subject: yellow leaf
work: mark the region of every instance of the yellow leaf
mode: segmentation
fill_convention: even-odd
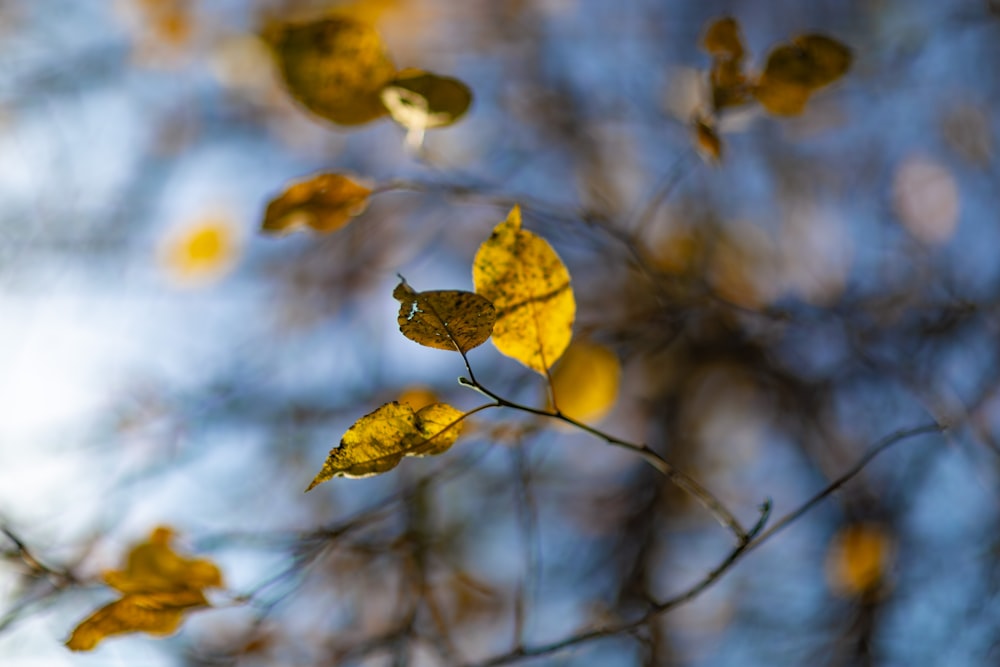
[[[741,59],[744,54],[744,48],[738,22],[733,17],[723,17],[712,22],[707,29],[702,41],[703,49],[714,56],[737,60]]]
[[[186,558],[175,553],[169,545],[173,534],[169,528],[160,527],[154,530],[147,541],[134,546],[130,551],[124,569],[105,572],[105,582],[125,594],[121,598],[101,608],[78,625],[66,643],[71,650],[82,651],[92,650],[106,636],[135,632],[144,632],[156,635],[169,635],[179,627],[185,611],[195,608],[210,606],[201,589],[222,586],[222,577],[218,568],[208,560]]]
[[[458,421],[463,416],[462,412],[447,404],[441,403],[435,403],[424,407],[416,412],[416,422],[420,437],[413,451],[407,452],[407,455],[415,456],[436,455],[445,452],[454,444],[461,432],[463,422]]]
[[[462,412],[446,404],[436,403],[415,411],[408,405],[391,402],[362,417],[345,433],[338,447],[331,450],[325,463],[306,491],[336,476],[357,478],[377,475],[393,469],[404,456],[420,456],[440,454],[450,448],[460,434]]]
[[[318,232],[325,233],[336,231],[347,224],[352,218],[362,213],[366,207],[371,190],[355,182],[346,176],[334,173],[323,173],[293,184],[280,196],[268,204],[261,230],[268,233],[284,233],[303,227],[308,227]]]
[[[232,268],[239,253],[239,243],[236,231],[230,223],[224,220],[215,218],[207,218],[173,232],[168,237],[161,252],[162,259],[167,271],[178,283],[192,286],[205,284],[217,279],[224,275]]]
[[[210,606],[201,591],[189,589],[167,593],[130,594],[101,608],[78,625],[66,643],[67,647],[75,651],[88,651],[94,649],[100,641],[109,636],[137,632],[144,632],[155,635],[166,636],[176,631],[182,622],[184,612],[194,608]]]
[[[396,69],[379,35],[371,25],[346,17],[332,17],[318,21],[286,27],[275,40],[274,49],[279,68],[291,95],[313,113],[340,125],[364,124],[387,113],[380,98],[380,91],[396,75]]]
[[[463,291],[440,291],[416,292],[403,280],[394,290],[393,297],[401,302],[397,320],[401,332],[408,338],[422,345],[438,349],[465,352],[482,344],[490,337],[496,320],[496,309],[486,298],[474,293]]]
[[[505,221],[496,226],[492,234],[478,249],[473,266],[473,280],[476,292],[491,301],[498,312],[492,338],[498,350],[543,375],[562,356],[572,337],[572,327],[575,315],[575,302],[568,271],[560,258],[545,240],[521,228],[520,208],[515,205]]]
[[[565,415],[582,422],[599,421],[614,404],[618,395],[621,371],[620,364],[614,352],[604,346],[587,342],[573,342],[552,372],[552,389],[558,409]]]
[[[438,398],[434,391],[427,387],[418,385],[406,388],[399,396],[398,401],[401,404],[410,406],[415,411],[434,403],[438,403]]]
[[[832,39],[821,35],[804,35],[794,39],[792,43],[778,46],[769,55],[763,72],[754,88],[754,95],[767,111],[779,115],[796,115],[801,113],[811,95],[820,88],[834,82],[846,73],[851,65],[852,57],[849,48]]]
[[[466,85],[457,79],[437,75],[413,68],[408,68],[398,73],[396,77],[381,90],[381,99],[393,119],[401,125],[411,130],[420,130],[451,125],[466,113],[472,101],[472,93]]]
[[[846,596],[858,596],[873,592],[883,580],[892,553],[892,541],[882,526],[872,523],[861,523],[846,526],[836,534],[829,547],[826,563],[827,578],[832,590]]]
[[[220,570],[208,560],[185,558],[175,553],[170,547],[171,530],[162,527],[154,530],[148,541],[134,546],[129,553],[126,565],[123,570],[104,572],[104,579],[107,584],[124,593],[146,593],[173,592],[223,586]]]

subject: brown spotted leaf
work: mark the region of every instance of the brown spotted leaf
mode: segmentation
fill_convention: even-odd
[[[440,454],[450,448],[461,432],[463,413],[448,404],[434,403],[415,412],[410,406],[395,401],[386,404],[357,420],[344,435],[339,445],[331,450],[325,463],[306,491],[336,476],[357,478],[377,475],[391,470],[406,456],[423,456]]]
[[[379,35],[371,25],[345,16],[339,16],[308,23],[285,27],[275,39],[273,48],[280,71],[291,95],[312,113],[340,125],[361,125],[386,114],[379,92],[396,75],[396,69]]]
[[[492,338],[497,350],[545,376],[570,343],[575,312],[575,301],[568,271],[559,256],[545,240],[521,228],[520,208],[515,206],[506,219],[495,228],[490,238],[481,244],[473,262],[473,280],[476,292],[492,302],[498,312]]]
[[[475,293],[455,290],[416,292],[403,280],[393,291],[393,297],[400,302],[398,321],[400,331],[408,338],[422,345],[443,350],[466,352],[484,343],[491,335],[496,319],[496,309],[487,299]]]
[[[290,185],[283,194],[268,204],[262,225],[262,232],[279,234],[307,227],[324,234],[338,230],[366,209],[371,190],[357,183],[345,175],[334,173],[322,173]]]

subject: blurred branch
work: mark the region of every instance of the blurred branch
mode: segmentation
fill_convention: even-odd
[[[20,536],[5,522],[0,522],[0,531],[14,546],[13,550],[4,553],[4,557],[18,559],[27,569],[25,575],[36,581],[41,582],[41,586],[26,591],[0,618],[0,632],[5,630],[19,619],[24,612],[34,605],[51,598],[56,594],[72,586],[80,585],[80,581],[71,569],[55,567],[47,564],[39,558]]]
[[[748,553],[758,548],[775,535],[785,529],[843,486],[860,472],[877,456],[894,445],[920,435],[943,432],[948,427],[935,423],[931,423],[908,429],[899,430],[887,436],[873,446],[847,471],[796,509],[783,516],[766,531],[762,531],[770,515],[771,505],[769,500],[762,506],[760,518],[747,534],[747,540],[738,545],[712,570],[703,578],[679,594],[654,604],[651,610],[638,619],[584,631],[554,642],[530,647],[520,646],[509,652],[480,662],[470,663],[465,667],[490,667],[553,654],[575,646],[629,632],[646,624],[657,616],[689,602],[720,579]]]

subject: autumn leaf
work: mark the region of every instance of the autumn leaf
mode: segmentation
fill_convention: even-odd
[[[435,403],[424,407],[416,412],[416,423],[420,438],[415,440],[414,450],[407,452],[407,455],[414,456],[437,455],[445,452],[454,444],[461,432],[463,423],[459,421],[463,416],[462,412],[445,403]]]
[[[491,335],[496,319],[496,309],[486,298],[471,292],[451,290],[441,291],[415,292],[404,280],[393,290],[393,297],[400,302],[398,321],[400,331],[408,338],[427,347],[464,353],[484,343]]]
[[[337,16],[313,22],[285,27],[275,39],[273,48],[279,69],[292,96],[314,114],[340,125],[359,125],[378,118],[386,113],[379,93],[396,73],[396,69],[379,35],[372,26],[345,16]]]
[[[188,589],[169,593],[136,594],[128,595],[101,608],[79,624],[65,644],[68,648],[75,651],[92,651],[104,638],[115,635],[139,632],[162,636],[170,635],[180,627],[185,611],[210,605],[200,591]]]
[[[797,37],[789,44],[781,45],[772,50],[767,59],[766,65],[753,90],[753,94],[766,110],[777,115],[796,115],[802,112],[811,95],[819,89],[834,82],[843,76],[850,68],[852,57],[850,50],[839,42],[823,35],[810,34]]]
[[[325,463],[306,491],[336,476],[356,478],[377,475],[391,470],[406,456],[423,456],[443,453],[453,445],[461,432],[463,412],[443,403],[434,403],[415,411],[409,406],[394,401],[386,404],[357,420],[344,435],[338,447],[331,450]]]
[[[322,173],[290,185],[282,195],[270,202],[267,207],[261,229],[267,233],[283,233],[306,227],[322,233],[333,232],[343,227],[354,217],[361,214],[367,206],[371,190],[357,183],[345,175],[334,173]]]
[[[835,535],[828,548],[826,563],[827,580],[834,591],[845,596],[860,596],[873,592],[882,582],[890,560],[893,546],[891,539],[882,526],[874,523],[858,523],[846,526]]]
[[[399,394],[397,401],[401,404],[410,406],[415,412],[426,406],[439,402],[437,394],[430,388],[422,385],[418,385],[408,387]]]
[[[185,612],[196,608],[210,606],[202,589],[223,586],[222,577],[218,567],[208,560],[187,558],[179,555],[170,548],[170,541],[173,534],[170,529],[161,527],[153,531],[148,541],[135,546],[130,550],[124,569],[104,573],[105,583],[125,594],[121,598],[102,607],[80,623],[66,642],[67,647],[75,651],[90,651],[107,636],[137,632],[168,636],[180,626]]]
[[[438,75],[413,68],[409,68],[399,72],[381,91],[381,98],[393,119],[401,125],[411,130],[421,130],[447,126],[453,124],[465,114],[472,102],[472,93],[466,85],[457,79]]]
[[[169,234],[161,248],[160,254],[164,268],[171,278],[179,285],[195,287],[203,286],[219,279],[232,269],[240,252],[240,245],[237,233],[232,224],[222,218],[208,217],[177,229]]]
[[[709,26],[702,40],[702,47],[713,56],[713,63],[709,75],[712,98],[712,109],[717,112],[726,108],[743,105],[752,99],[749,93],[744,67],[745,52],[738,22],[733,17],[725,17],[712,22]]]
[[[702,47],[711,55],[733,59],[741,59],[744,54],[744,48],[738,22],[732,17],[722,17],[712,22],[707,29],[702,40]]]
[[[177,554],[169,547],[173,533],[169,528],[159,527],[152,532],[148,541],[134,546],[129,553],[125,569],[105,572],[103,578],[108,585],[124,593],[146,593],[173,592],[222,586],[221,573],[211,561],[200,559],[188,559]]]
[[[600,420],[614,404],[618,396],[621,372],[619,360],[613,351],[603,346],[588,342],[575,342],[570,345],[552,373],[552,392],[555,397],[556,405],[561,413],[578,421],[589,422]]]
[[[498,312],[492,338],[498,350],[543,375],[561,356],[572,338],[572,327],[575,315],[575,301],[567,269],[552,247],[543,239],[521,228],[520,208],[515,205],[505,221],[496,226],[492,234],[478,249],[473,266],[473,280],[476,292],[492,302]]]

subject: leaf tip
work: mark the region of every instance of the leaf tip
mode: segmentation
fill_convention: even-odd
[[[417,294],[401,275],[397,274],[400,279],[400,283],[393,290],[392,295],[395,300],[402,302],[406,302],[412,299]]]
[[[515,204],[510,211],[506,220],[506,223],[516,229],[520,229],[522,225],[522,218],[521,209],[519,204]]]

